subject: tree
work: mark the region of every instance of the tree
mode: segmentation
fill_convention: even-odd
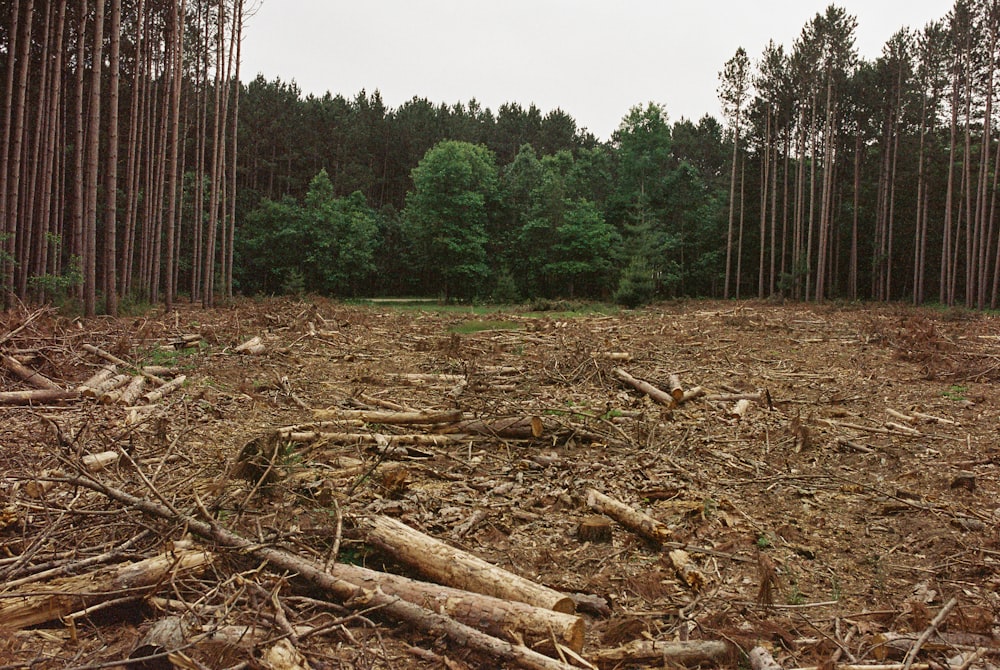
[[[736,198],[737,168],[740,144],[741,116],[750,89],[750,62],[745,50],[740,46],[733,57],[726,62],[723,70],[719,73],[720,83],[718,92],[725,116],[729,119],[732,130],[733,146],[730,185],[729,210],[726,251],[726,274],[724,290],[724,296],[727,300],[730,295],[734,218],[736,206]],[[736,294],[738,297],[740,277],[736,274]]]
[[[446,299],[456,296],[466,298],[474,296],[488,275],[486,227],[497,197],[497,175],[493,153],[483,146],[457,141],[444,141],[431,148],[413,171],[414,190],[408,194],[405,212],[411,238],[417,250],[419,267],[426,286],[438,287]]]

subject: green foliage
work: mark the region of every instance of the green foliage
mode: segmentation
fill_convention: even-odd
[[[79,256],[74,255],[70,257],[67,267],[58,275],[46,274],[33,276],[28,279],[28,286],[37,297],[48,300],[57,307],[64,308],[75,303],[74,293],[76,288],[82,285],[83,279],[81,260]],[[58,236],[51,236],[49,242],[54,246],[53,253],[58,253],[61,242]]]
[[[656,283],[652,271],[644,259],[635,257],[629,264],[622,275],[618,288],[614,295],[614,302],[630,308],[635,308],[650,303],[654,299]]]
[[[241,287],[250,292],[278,292],[296,294],[315,292],[330,295],[355,295],[375,269],[374,254],[379,241],[379,231],[375,213],[367,205],[361,193],[356,191],[346,198],[336,198],[327,173],[322,169],[313,179],[303,204],[299,204],[289,197],[277,202],[266,200],[250,214],[238,240],[242,262]]]
[[[492,297],[493,302],[501,304],[513,304],[518,303],[521,299],[521,295],[518,289],[514,276],[508,268],[504,267],[497,275]]]
[[[452,297],[472,298],[483,285],[490,271],[487,259],[487,223],[490,211],[495,208],[498,190],[497,173],[493,154],[485,147],[465,142],[444,141],[430,149],[413,172],[414,189],[408,196],[404,216],[408,229],[408,236],[415,246],[417,268],[427,284],[439,286],[448,300]]]
[[[614,261],[622,239],[617,231],[605,222],[603,216],[591,202],[582,199],[576,200],[567,199],[564,203],[564,212],[561,223],[555,229],[555,241],[551,248],[551,260],[543,266],[544,272],[558,282],[562,282],[566,287],[568,296],[573,299],[578,285],[590,296],[600,292],[601,287],[606,286],[614,268]]]

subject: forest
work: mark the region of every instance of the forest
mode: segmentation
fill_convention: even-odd
[[[400,295],[503,302],[550,298],[614,300],[629,307],[672,296],[899,301],[996,308],[1000,292],[1000,232],[997,228],[998,130],[993,111],[1000,17],[997,0],[957,0],[946,16],[921,28],[900,28],[873,62],[860,57],[855,46],[856,18],[834,5],[808,19],[792,45],[771,44],[759,55],[738,48],[719,68],[718,89],[723,118],[670,119],[670,91],[650,92],[664,102],[637,101],[607,142],[579,127],[569,111],[508,103],[493,111],[474,100],[444,103],[416,97],[395,108],[386,107],[378,91],[305,95],[293,81],[245,79],[240,69],[244,0],[11,0],[0,7],[0,90],[3,94],[0,164],[3,300],[75,304],[84,314],[117,314],[121,303],[200,302],[207,307],[236,294],[316,293],[337,297]]]

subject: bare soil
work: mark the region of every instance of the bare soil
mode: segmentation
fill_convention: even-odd
[[[937,611],[953,597],[959,602],[938,628],[951,643],[925,645],[917,660],[942,662],[968,647],[991,647],[974,668],[996,663],[1000,629],[1000,319],[992,314],[896,307],[680,301],[617,314],[489,314],[384,305],[362,307],[312,300],[241,301],[227,308],[83,321],[19,310],[0,315],[0,353],[15,356],[65,388],[74,388],[105,362],[81,347],[91,343],[135,364],[164,363],[187,375],[186,385],[145,412],[84,398],[40,407],[0,406],[0,668],[116,667],[165,613],[146,600],[113,603],[74,619],[3,630],[2,608],[53,583],[42,571],[120,548],[114,562],[149,557],[185,537],[186,528],[154,519],[89,490],[58,485],[42,498],[28,496],[27,483],[57,471],[70,472],[83,454],[113,450],[130,456],[96,477],[140,497],[161,500],[196,516],[207,512],[224,527],[319,562],[337,559],[417,577],[365,543],[354,522],[370,514],[386,514],[517,574],[580,598],[588,629],[583,656],[635,640],[719,639],[745,650],[764,644],[784,667],[899,661],[880,644],[888,633],[923,632]],[[261,633],[240,645],[189,646],[184,667],[269,667],[260,655],[291,626],[326,627],[294,645],[314,668],[497,668],[496,661],[370,611],[357,615],[288,575],[221,549],[207,573],[169,580],[156,591],[201,625],[255,624]],[[531,440],[481,439],[440,446],[385,447],[392,434],[429,431],[384,425],[340,426],[337,431],[385,435],[378,444],[281,441],[280,460],[262,482],[237,463],[247,444],[285,426],[314,430],[312,409],[396,406],[419,410],[458,408],[471,418],[536,417],[561,428]],[[665,551],[615,523],[610,543],[580,541],[576,528],[593,513],[584,500],[591,487],[667,523],[676,542],[685,543],[705,582],[698,591],[679,580]],[[668,409],[616,380],[616,366],[665,390],[670,374],[713,395],[763,392],[742,418],[731,415],[734,401],[699,398]],[[260,356],[235,353],[234,347],[258,335],[267,349]],[[27,390],[26,383],[3,369],[0,391]],[[172,349],[185,333],[202,337],[186,349]]]

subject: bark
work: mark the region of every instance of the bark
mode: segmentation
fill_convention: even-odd
[[[65,390],[57,384],[38,372],[25,366],[11,356],[3,355],[2,360],[3,364],[12,372],[28,384],[36,388],[57,391]]]
[[[670,540],[673,535],[668,526],[650,516],[593,489],[588,489],[586,493],[587,504],[590,508],[611,518],[642,537],[656,544],[661,544]]]
[[[676,401],[674,396],[644,381],[635,378],[620,368],[616,368],[612,371],[618,379],[647,395],[657,403],[670,407],[674,405]]]
[[[116,262],[117,252],[117,203],[118,181],[119,117],[120,47],[121,27],[121,0],[111,0],[111,10],[109,56],[109,80],[107,138],[106,147],[104,229],[104,273],[105,312],[113,317],[118,315],[118,306]]]
[[[54,580],[47,585],[32,587],[31,594],[18,598],[7,597],[0,607],[0,626],[16,630],[66,617],[73,613],[106,601],[126,597],[140,598],[150,594],[165,581],[181,576],[199,573],[213,561],[213,555],[205,551],[183,550],[177,553],[169,552],[135,563],[102,568],[86,574]]]
[[[40,390],[0,392],[0,404],[7,405],[20,405],[43,404],[76,398],[80,395],[75,391],[63,390],[38,389]]]
[[[85,316],[92,317],[96,312],[96,284],[98,185],[101,114],[101,78],[103,55],[104,0],[97,0],[94,27],[89,115],[87,137],[86,183],[84,192],[86,205],[83,226],[84,246],[83,250],[84,310]]]
[[[725,665],[720,663],[735,652],[726,642],[709,640],[698,640],[673,642],[646,640],[636,640],[616,649],[602,650],[588,655],[588,659],[602,667],[616,667],[655,663],[662,664],[661,668],[688,665],[694,666],[711,663]]]
[[[266,562],[279,569],[295,573],[323,591],[356,608],[376,607],[390,617],[413,625],[422,631],[436,635],[443,633],[457,646],[465,646],[498,660],[517,664],[523,667],[541,670],[568,670],[572,667],[524,647],[501,640],[459,622],[449,617],[379,591],[367,590],[327,572],[309,561],[283,551],[241,537],[213,523],[206,522],[187,515],[175,513],[162,504],[139,498],[90,478],[69,478],[70,483],[92,489],[131,508],[152,516],[184,524],[190,532],[209,539],[226,548],[236,549],[257,560]]]
[[[397,560],[446,585],[499,598],[522,602],[564,613],[572,614],[575,608],[572,600],[566,595],[543,586],[494,565],[414,529],[394,519],[383,516],[375,516],[365,523],[368,541],[374,544]]]

